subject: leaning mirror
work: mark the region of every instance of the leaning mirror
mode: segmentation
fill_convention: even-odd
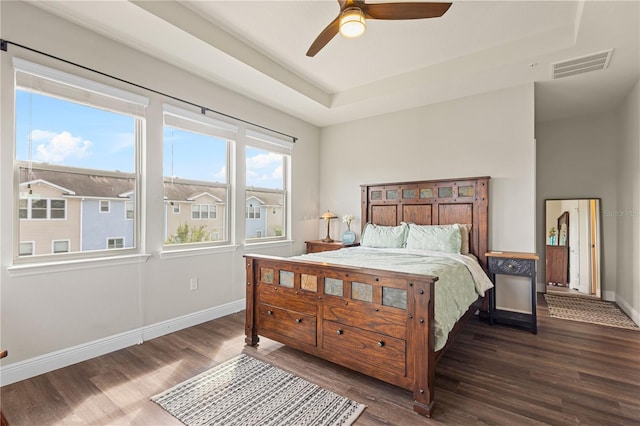
[[[545,239],[546,243],[545,260],[547,292],[560,292],[579,293],[601,297],[600,269],[601,265],[600,240],[600,199],[561,199],[545,201]]]

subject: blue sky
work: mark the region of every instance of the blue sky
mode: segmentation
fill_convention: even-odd
[[[104,170],[117,170],[131,173],[134,169],[134,118],[89,107],[55,98],[19,90],[16,93],[16,159],[21,160],[30,160],[68,166]],[[165,176],[173,175],[182,178],[218,182],[225,182],[226,145],[224,140],[168,127],[164,127],[163,166]],[[247,147],[247,186],[282,188],[282,156]],[[149,150],[157,144],[148,141]]]

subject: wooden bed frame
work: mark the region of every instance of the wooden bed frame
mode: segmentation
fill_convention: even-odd
[[[453,329],[443,350],[434,352],[434,287],[437,277],[365,268],[342,266],[270,256],[246,255],[246,320],[245,329],[247,345],[256,346],[260,335],[384,381],[412,391],[415,411],[426,416],[431,416],[434,400],[435,365],[461,326],[481,305],[483,298],[477,300]],[[471,224],[470,249],[486,271],[488,242],[488,191],[489,177],[470,178],[362,185],[362,222],[389,226],[407,222],[419,224]],[[390,306],[386,303],[385,292],[406,292],[406,309]],[[371,290],[364,299],[359,291],[351,292],[354,282]]]

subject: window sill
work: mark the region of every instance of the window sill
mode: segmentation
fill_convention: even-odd
[[[160,259],[166,259],[175,258],[196,256],[203,255],[208,255],[220,253],[234,252],[240,247],[236,245],[226,245],[224,246],[205,247],[182,249],[160,251],[159,255]]]
[[[258,249],[278,247],[286,247],[291,245],[295,241],[291,240],[279,240],[275,241],[257,242],[246,243],[245,241],[244,248],[247,249]]]
[[[62,272],[106,266],[123,265],[141,263],[146,263],[151,256],[150,254],[135,254],[131,255],[126,255],[109,257],[91,258],[69,260],[50,262],[35,263],[14,265],[7,268],[8,273],[12,276],[26,276],[31,275],[46,274],[54,272]]]

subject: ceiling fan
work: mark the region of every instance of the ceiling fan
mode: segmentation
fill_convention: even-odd
[[[369,4],[362,0],[338,0],[340,7],[340,13],[318,36],[307,51],[306,56],[313,57],[339,32],[345,37],[352,38],[362,35],[366,28],[366,19],[398,20],[417,19],[440,17],[448,10],[452,3],[409,2],[387,3],[375,3]]]

